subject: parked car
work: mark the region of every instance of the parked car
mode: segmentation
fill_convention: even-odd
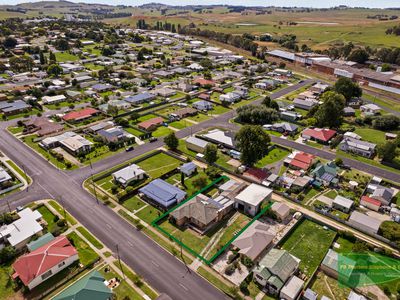
[[[134,149],[134,147],[132,146],[130,146],[126,148],[125,151],[128,152],[135,150]]]
[[[156,142],[158,139],[155,137],[152,137],[148,140],[152,143],[153,142]]]

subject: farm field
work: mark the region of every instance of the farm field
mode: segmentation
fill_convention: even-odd
[[[258,34],[270,33],[274,36],[280,36],[286,34],[296,34],[299,45],[306,44],[316,49],[324,49],[336,43],[349,42],[376,47],[384,46],[389,47],[398,47],[398,37],[391,35],[386,35],[384,30],[398,23],[394,21],[380,21],[376,19],[367,19],[368,15],[384,14],[398,16],[400,13],[396,11],[355,8],[356,9],[328,10],[296,12],[270,9],[271,14],[255,14],[254,10],[246,14],[228,12],[226,7],[216,7],[209,13],[200,13],[191,11],[185,14],[170,16],[161,16],[159,12],[146,10],[137,10],[133,17],[106,20],[107,23],[135,25],[138,19],[145,18],[147,23],[154,23],[158,21],[166,21],[177,24],[185,25],[192,22],[199,28],[234,34],[241,34],[245,33]],[[276,46],[271,43],[259,42],[267,47]],[[297,25],[289,25],[289,22],[295,23]]]

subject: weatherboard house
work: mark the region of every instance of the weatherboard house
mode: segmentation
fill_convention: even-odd
[[[31,290],[32,289],[69,266],[79,259],[77,250],[72,246],[66,236],[60,236],[39,248],[18,258],[12,266],[15,272],[12,276],[13,280],[19,278],[23,283],[26,286]]]
[[[156,179],[151,182],[145,186],[139,189],[139,191],[144,197],[147,200],[164,209],[170,208],[177,203],[179,203],[184,200],[186,196],[186,192],[185,192],[161,179]]]

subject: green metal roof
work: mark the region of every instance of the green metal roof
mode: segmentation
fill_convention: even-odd
[[[52,299],[55,300],[94,300],[92,299],[101,300],[106,300],[112,297],[112,292],[104,283],[104,278],[98,271],[94,270],[80,279]]]
[[[49,232],[35,240],[26,245],[30,252],[31,252],[37,249],[53,240],[54,240],[54,236]]]
[[[276,276],[272,276],[268,279],[268,283],[274,286],[279,290],[283,287],[284,283],[279,279],[280,278]]]

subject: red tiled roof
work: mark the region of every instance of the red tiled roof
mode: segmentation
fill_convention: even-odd
[[[290,165],[295,166],[293,167],[297,167],[301,169],[306,170],[310,167],[310,164],[308,164],[304,162],[293,159],[290,163]]]
[[[99,113],[99,111],[93,108],[86,108],[79,111],[75,111],[68,113],[67,114],[63,116],[63,119],[67,121],[70,120],[75,120],[89,117],[97,113]]]
[[[206,100],[210,99],[210,95],[208,94],[203,93],[199,95],[198,98]]]
[[[264,180],[268,177],[268,173],[262,170],[263,169],[254,168],[250,168],[243,174],[246,176],[252,177],[260,181],[260,182]]]
[[[34,279],[49,270],[53,267],[78,253],[65,236],[60,236],[47,244],[33,251],[18,258],[13,265],[15,272],[13,278],[19,277],[24,284],[27,285]]]
[[[367,196],[362,196],[361,199],[361,201],[367,202],[377,206],[381,206],[381,201],[377,200]]]
[[[303,131],[303,135],[304,134],[318,140],[326,142],[330,140],[336,133],[336,131],[331,129],[327,129],[323,128],[324,129],[318,128],[311,129],[309,128]]]
[[[213,85],[215,84],[214,81],[205,79],[203,78],[198,78],[193,81],[195,85],[197,83],[203,86],[204,85],[208,85],[206,84]]]
[[[150,119],[142,122],[137,125],[142,128],[147,129],[154,125],[158,125],[163,123],[164,121],[165,120],[161,117],[155,117],[157,118]]]
[[[309,168],[312,163],[315,156],[312,155],[307,153],[301,152],[300,152],[296,154],[289,164],[295,167],[297,167],[301,169],[306,170]]]

